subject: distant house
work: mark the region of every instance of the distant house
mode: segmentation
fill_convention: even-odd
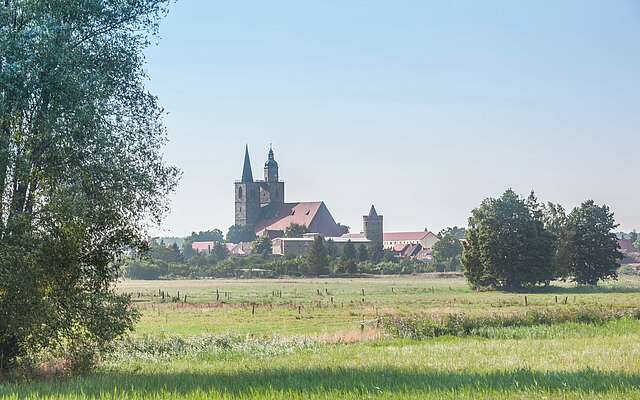
[[[623,255],[623,259],[621,261],[622,264],[636,264],[640,263],[640,250],[637,249],[632,241],[628,239],[619,239],[618,243],[620,250]]]
[[[419,261],[428,263],[432,261],[432,250],[423,248],[420,243],[414,244],[407,244],[399,243],[394,245],[392,249],[386,249],[392,251],[395,256],[401,258],[410,258]]]
[[[210,254],[216,242],[214,241],[196,241],[191,244],[192,249],[198,253],[201,253]]]
[[[242,242],[237,244],[231,243],[226,243],[225,246],[230,255],[239,256],[246,256],[252,253],[252,242]]]
[[[397,251],[398,247],[396,246],[407,245],[415,245],[420,244],[423,249],[431,249],[435,243],[439,242],[439,238],[434,233],[426,231],[418,231],[416,232],[385,232],[383,236],[383,247],[388,250],[392,250]]]
[[[629,239],[620,239],[617,241],[620,248],[621,252],[626,253],[632,253],[639,252],[639,250],[635,248],[633,241]]]
[[[297,256],[307,254],[309,249],[313,243],[317,234],[306,234],[301,238],[276,238],[272,240],[272,251],[274,255],[293,255]],[[373,243],[369,240],[363,237],[356,238],[336,237],[325,237],[325,246],[329,240],[334,241],[337,251],[337,255],[342,254],[345,245],[350,241],[357,247],[363,244],[368,247],[371,247]]]

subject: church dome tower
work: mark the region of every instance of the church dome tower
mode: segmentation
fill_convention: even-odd
[[[278,182],[279,178],[278,173],[278,164],[275,159],[273,150],[271,146],[268,155],[268,159],[265,164],[264,169],[264,178],[265,182]]]
[[[280,181],[279,176],[279,166],[274,156],[274,152],[271,146],[269,147],[268,158],[264,165],[264,182],[261,182],[261,205],[273,205],[271,212],[272,211],[279,211],[278,207],[284,203],[284,182]]]

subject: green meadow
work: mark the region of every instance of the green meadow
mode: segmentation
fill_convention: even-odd
[[[117,289],[131,294],[142,315],[136,329],[127,339],[119,343],[114,354],[105,358],[96,372],[82,376],[40,378],[24,382],[0,385],[0,397],[11,399],[184,399],[238,398],[247,399],[342,399],[379,398],[452,399],[617,399],[640,398],[640,321],[626,318],[595,324],[570,322],[551,325],[501,327],[485,330],[483,335],[447,336],[414,340],[393,337],[378,324],[383,317],[423,316],[428,318],[457,313],[479,316],[515,314],[539,309],[548,312],[565,308],[597,307],[623,309],[640,309],[640,278],[625,278],[594,288],[561,283],[530,293],[472,292],[461,277],[410,276],[343,279],[152,281],[124,281]]]

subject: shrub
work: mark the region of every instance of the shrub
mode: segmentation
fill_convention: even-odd
[[[463,313],[448,314],[441,316],[380,317],[379,322],[387,332],[394,336],[403,338],[420,339],[449,335],[456,336],[469,336],[477,335],[482,336],[482,331],[487,328],[526,327],[540,325],[551,325],[569,322],[593,324],[602,324],[609,321],[625,318],[640,319],[640,309],[620,309],[600,307],[584,307],[582,308],[550,308],[538,310],[530,310],[522,313],[510,314],[494,314],[478,316],[474,316]]]

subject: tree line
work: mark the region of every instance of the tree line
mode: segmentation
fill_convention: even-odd
[[[337,275],[365,273],[366,274],[403,274],[419,272],[436,272],[435,265],[414,260],[400,259],[392,252],[383,248],[381,243],[369,248],[363,244],[357,245],[349,240],[345,245],[340,255],[335,241],[316,237],[305,255],[272,256],[272,241],[264,236],[252,241],[252,254],[248,256],[232,256],[223,242],[215,242],[208,252],[184,251],[188,247],[183,247],[183,251],[174,243],[168,246],[163,241],[151,243],[149,251],[142,257],[136,256],[126,260],[125,276],[132,279],[153,279],[227,277],[239,277],[246,269],[261,269],[271,271],[267,276],[281,276],[285,275],[302,276]],[[215,232],[220,230],[215,229],[207,232]]]

